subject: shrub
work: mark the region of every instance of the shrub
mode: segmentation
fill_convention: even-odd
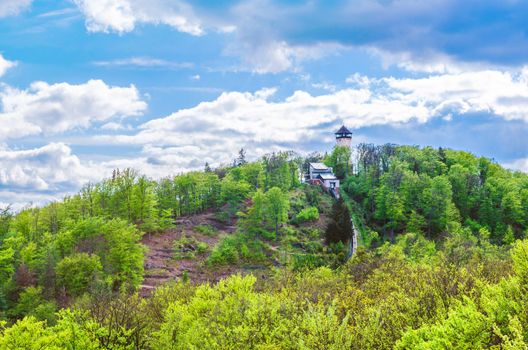
[[[35,317],[39,320],[44,320],[48,322],[48,324],[52,324],[56,321],[55,313],[57,308],[56,304],[45,300],[42,294],[42,287],[29,287],[20,293],[18,302],[15,307],[11,311],[11,316],[18,318],[26,316],[31,316]]]
[[[198,242],[197,247],[197,251],[200,255],[201,254],[205,253],[208,249],[208,244],[204,242]]]
[[[296,215],[297,222],[301,223],[309,221],[317,221],[319,218],[319,212],[317,208],[315,207],[309,207],[304,209],[303,209]]]
[[[79,253],[66,257],[58,263],[56,269],[58,286],[64,286],[71,295],[77,296],[86,292],[90,284],[97,279],[102,271],[102,266],[99,257],[96,255],[91,255],[84,253]]]
[[[317,241],[313,241],[305,243],[305,249],[307,252],[314,253],[319,253],[323,251],[323,245],[321,242]]]
[[[215,236],[219,233],[218,232],[212,225],[196,225],[195,227],[194,225],[194,230],[208,236]]]
[[[205,253],[207,251],[208,247],[207,243],[197,241],[195,237],[190,237],[184,234],[179,240],[175,240],[173,244],[174,253],[174,257],[176,260],[185,259],[193,259],[196,253],[201,254]]]
[[[214,248],[208,260],[209,265],[218,265],[235,264],[241,262],[257,262],[265,259],[262,242],[258,240],[251,239],[247,236],[242,234],[235,234],[237,235],[226,236],[220,240],[220,242]]]
[[[223,238],[213,250],[208,260],[210,265],[217,265],[234,264],[238,262],[239,258],[238,249],[238,239],[234,236],[228,236]]]
[[[322,237],[323,233],[320,229],[312,227],[303,227],[302,229],[301,227],[301,232],[309,238],[312,239],[318,239]]]
[[[297,271],[304,270],[312,269],[323,266],[327,265],[326,260],[322,256],[315,254],[293,254],[293,264],[292,268]]]

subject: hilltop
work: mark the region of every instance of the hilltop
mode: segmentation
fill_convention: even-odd
[[[255,162],[247,162],[242,155],[233,166],[192,172],[154,181],[130,169],[116,170],[111,177],[97,184],[87,184],[78,194],[40,208],[27,208],[15,214],[5,210],[0,217],[0,316],[13,326],[0,331],[0,348],[19,340],[29,330],[57,348],[77,347],[122,349],[135,348],[290,348],[381,349],[432,346],[447,339],[455,344],[477,344],[481,347],[522,343],[524,318],[526,265],[528,257],[528,185],[528,175],[507,170],[488,159],[462,151],[390,145],[358,145],[354,163],[348,145],[340,143],[326,158],[316,153],[303,158],[291,152],[270,154]],[[311,162],[330,168],[333,175],[305,183],[303,175],[309,172]],[[359,233],[357,252],[351,257],[352,227]],[[325,187],[325,179],[338,182],[338,189]],[[499,304],[490,303],[492,294]]]

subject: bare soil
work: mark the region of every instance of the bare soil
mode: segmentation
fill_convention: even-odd
[[[268,266],[259,264],[248,266],[209,266],[206,262],[211,250],[215,247],[222,236],[233,234],[236,230],[236,219],[226,223],[216,217],[216,211],[211,210],[200,214],[179,217],[176,222],[175,228],[156,233],[148,233],[143,236],[142,242],[147,249],[144,266],[144,280],[140,288],[140,294],[145,297],[149,295],[157,287],[167,282],[182,279],[185,273],[192,284],[215,283],[233,274],[239,273],[243,275],[251,273],[264,280],[268,278],[271,271]],[[185,235],[199,242],[206,242],[209,248],[207,252],[203,254],[194,251],[194,258],[182,259],[175,259],[174,242],[180,239]],[[318,222],[300,224],[303,227],[313,227],[324,231],[329,219],[325,214],[321,213]],[[280,266],[279,262],[271,256],[280,249],[277,242],[271,241],[267,254],[270,259],[271,265]],[[199,225],[208,225],[214,227],[217,232],[213,235],[204,234],[195,228]]]
[[[236,222],[225,223],[217,219],[214,211],[208,211],[203,213],[189,216],[184,216],[177,219],[175,228],[157,233],[149,233],[144,235],[142,242],[147,248],[144,267],[145,271],[143,283],[140,288],[141,295],[147,296],[158,286],[168,281],[182,279],[185,273],[191,283],[197,284],[207,282],[214,283],[234,273],[237,269],[231,266],[212,268],[207,266],[206,261],[211,249],[217,244],[222,235],[235,233],[236,227]],[[174,259],[174,241],[178,240],[184,236],[191,237],[200,242],[206,242],[210,250],[204,254],[195,253],[195,257],[187,259]],[[218,231],[215,235],[207,235],[194,229],[199,225],[210,225]]]

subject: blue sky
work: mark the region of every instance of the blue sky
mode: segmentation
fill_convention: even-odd
[[[428,145],[454,148],[489,157],[515,170],[528,171],[528,8],[528,2],[515,0],[427,0],[227,1],[129,0],[2,0],[0,7],[0,206],[12,203],[18,208],[31,202],[41,204],[76,191],[86,182],[107,177],[113,168],[131,166],[154,178],[202,167],[206,161],[216,166],[230,161],[242,146],[252,159],[278,149],[292,149],[302,153],[329,150],[333,145],[332,132],[344,122],[354,133],[354,143],[365,142]]]

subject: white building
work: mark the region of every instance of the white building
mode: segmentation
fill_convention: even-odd
[[[317,184],[323,186],[327,190],[331,192],[335,197],[339,198],[339,192],[340,182],[333,172],[333,169],[322,163],[317,163],[309,163],[309,171],[306,177],[311,184]],[[351,147],[352,133],[344,125],[335,133],[337,146],[346,147]]]
[[[324,187],[329,190],[337,190],[340,184],[339,179],[335,176],[331,167],[329,167],[322,163],[309,163],[309,174],[308,178],[311,184],[320,184]]]

